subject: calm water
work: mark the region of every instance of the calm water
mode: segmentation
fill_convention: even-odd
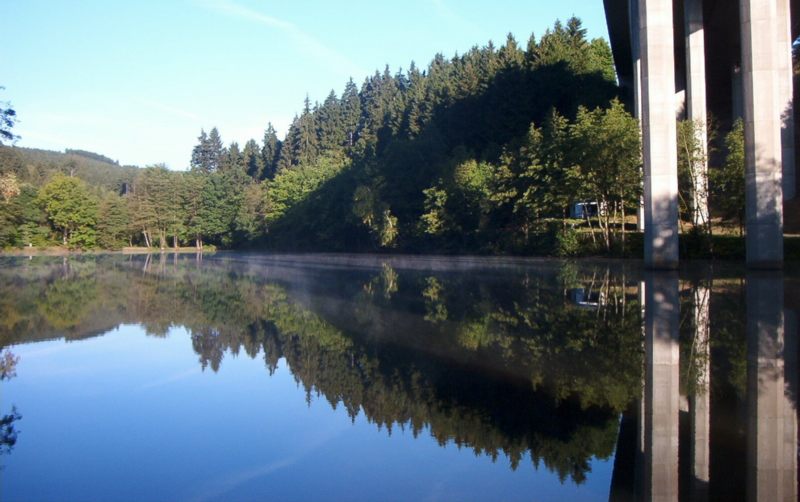
[[[800,306],[800,273],[750,274],[732,267],[700,268],[675,274],[643,272],[637,264],[476,259],[242,255],[222,253],[201,258],[194,255],[0,258],[0,347],[19,361],[0,387],[0,501],[260,500],[710,500],[797,500],[797,313]]]

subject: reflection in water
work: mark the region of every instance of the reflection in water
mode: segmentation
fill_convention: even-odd
[[[747,429],[748,499],[753,501],[764,500],[797,500],[797,416],[794,397],[790,391],[796,388],[796,333],[788,332],[783,303],[784,295],[783,279],[781,274],[752,272],[747,275],[746,293],[748,314],[747,324],[748,370],[748,425]]]
[[[7,454],[12,450],[18,439],[18,432],[16,428],[16,424],[22,417],[13,405],[9,414],[0,415],[0,455]],[[19,361],[18,357],[8,350],[0,350],[0,381],[8,380],[16,376],[16,368]]]
[[[645,276],[645,379],[643,428],[644,432],[644,490],[645,500],[678,500],[678,452],[680,392],[679,387],[679,325],[680,317],[679,282],[677,273],[663,272],[647,272]]]
[[[689,368],[689,382],[694,385],[693,391],[689,392],[690,433],[692,438],[690,446],[693,481],[691,488],[694,500],[701,501],[708,500],[708,487],[710,480],[710,417],[711,412],[710,373],[710,309],[711,287],[707,284],[696,284],[693,289],[694,305],[694,323]]]
[[[262,357],[271,375],[283,359],[310,400],[316,395],[347,411],[353,420],[361,413],[381,430],[402,428],[415,434],[429,433],[442,445],[453,444],[496,459],[504,455],[513,470],[526,460],[555,472],[564,483],[582,484],[591,474],[591,460],[614,458],[611,500],[737,499],[747,494],[754,500],[797,499],[796,340],[795,304],[784,303],[784,290],[796,291],[796,280],[779,276],[747,275],[746,290],[738,273],[717,273],[713,278],[684,280],[675,273],[641,273],[633,266],[616,264],[417,259],[372,259],[244,256],[219,254],[215,257],[162,256],[23,260],[4,259],[0,277],[0,347],[58,338],[76,340],[101,335],[121,324],[139,324],[152,336],[165,337],[172,326],[185,326],[201,368],[222,372],[226,357],[243,353],[252,358]]]

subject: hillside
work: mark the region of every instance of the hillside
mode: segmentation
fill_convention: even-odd
[[[57,173],[71,174],[91,185],[115,191],[119,190],[124,183],[132,183],[139,170],[136,166],[121,166],[109,158],[102,155],[81,150],[68,150],[61,152],[29,148],[0,146],[0,173],[14,172],[22,183],[27,183],[39,187],[43,185]]]

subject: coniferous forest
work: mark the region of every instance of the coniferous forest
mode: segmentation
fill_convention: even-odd
[[[226,144],[219,130],[201,131],[187,171],[173,171],[158,165],[140,169],[122,166],[106,157],[77,149],[60,154],[0,146],[0,248],[60,245],[80,249],[137,246],[159,248],[183,246],[313,251],[459,252],[533,254],[625,253],[632,216],[638,208],[641,186],[640,127],[620,101],[611,51],[605,39],[588,39],[579,19],[573,18],[522,45],[510,34],[500,48],[490,42],[449,59],[438,53],[424,69],[412,62],[407,69],[377,71],[359,85],[351,79],[340,94],[333,91],[321,102],[306,98],[283,140],[269,123],[262,139]],[[735,160],[720,169],[720,186],[729,181],[723,174],[744,168]],[[596,210],[577,214],[570,209],[583,201]],[[735,218],[740,208],[733,202],[728,212]],[[682,199],[688,208],[692,193]]]

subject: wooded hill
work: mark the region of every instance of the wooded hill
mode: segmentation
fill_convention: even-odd
[[[340,96],[333,90],[321,104],[308,98],[282,141],[270,123],[262,139],[225,145],[220,130],[201,131],[188,172],[176,172],[157,166],[139,170],[117,166],[101,155],[76,152],[66,155],[12,148],[0,148],[0,179],[4,204],[0,206],[0,247],[60,244],[72,247],[173,246],[211,243],[220,247],[321,251],[362,251],[543,254],[624,253],[628,239],[623,221],[637,209],[641,187],[640,127],[619,101],[611,50],[604,39],[588,40],[579,19],[556,23],[539,38],[531,36],[523,48],[511,34],[499,48],[491,42],[448,59],[438,53],[423,70],[412,62],[406,70],[375,72],[358,86],[351,78]],[[743,157],[729,156],[711,179],[712,201],[730,217],[741,216]],[[682,204],[688,209],[695,196],[690,176],[703,150],[696,143],[698,123],[679,128]],[[580,201],[601,209],[596,216],[576,218],[569,208]],[[740,128],[729,145],[743,145]]]
[[[84,181],[88,184],[110,190],[121,190],[124,183],[130,184],[136,178],[139,168],[135,166],[120,166],[118,162],[103,155],[83,150],[76,150],[68,149],[64,152],[20,147],[0,147],[0,173],[14,173],[19,181],[23,183],[28,183],[38,187],[43,185],[57,174],[72,175]]]

